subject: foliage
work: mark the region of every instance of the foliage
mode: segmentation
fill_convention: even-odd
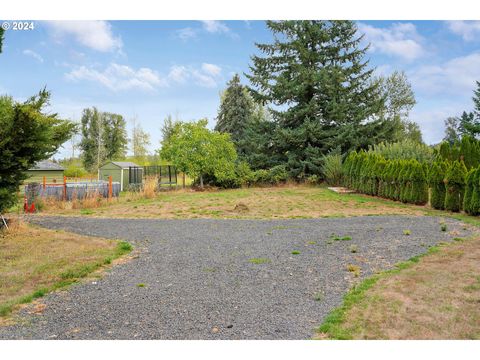
[[[344,179],[343,183],[347,186],[365,194],[384,197],[395,200],[400,200],[405,203],[424,204],[428,201],[428,192],[427,179],[423,165],[415,159],[386,159],[379,154],[371,151],[367,152],[362,151],[358,153],[354,152],[349,154],[346,159],[343,166]]]
[[[240,153],[237,143],[243,138],[245,129],[246,129],[253,118],[254,108],[254,102],[246,87],[240,84],[240,78],[238,74],[235,74],[232,79],[228,82],[226,90],[222,94],[215,130],[221,132],[229,133],[233,142],[236,144],[238,153]]]
[[[443,210],[445,205],[445,195],[446,193],[445,188],[444,177],[446,169],[446,163],[438,161],[432,164],[429,174],[429,178],[428,178],[431,191],[430,205],[435,209]]]
[[[445,129],[445,135],[443,139],[445,141],[449,143],[450,144],[454,144],[454,143],[459,141],[461,136],[460,134],[459,123],[459,119],[456,117],[449,117],[444,121]]]
[[[462,209],[464,197],[465,183],[465,179],[467,170],[463,162],[456,161],[452,162],[447,170],[444,181],[446,186],[445,207],[446,210],[454,212],[458,212]]]
[[[368,62],[364,59],[367,49],[360,46],[362,36],[358,34],[356,24],[352,21],[267,21],[267,26],[273,33],[275,40],[272,44],[257,44],[258,49],[266,56],[253,56],[248,77],[252,85],[251,91],[256,100],[272,106],[271,110],[277,125],[273,145],[281,163],[286,164],[291,177],[302,178],[319,173],[323,156],[340,145],[342,152],[365,147],[383,140],[390,140],[394,128],[378,116],[383,108],[383,100],[379,92],[378,85],[371,81],[372,69],[368,69]]]
[[[393,124],[395,129],[392,139],[394,141],[400,141],[406,139],[422,144],[422,135],[418,124],[408,119],[410,112],[416,103],[415,95],[405,73],[403,72],[395,71],[390,76],[386,77],[381,76],[374,80],[378,84],[382,98],[384,99],[384,107],[381,113],[381,117],[387,120]]]
[[[369,148],[369,152],[377,154],[383,157],[388,160],[391,159],[414,159],[420,162],[428,162],[432,160],[434,156],[433,150],[427,145],[408,139],[394,143],[385,143],[383,142],[370,147]]]
[[[88,171],[94,171],[98,169],[106,159],[111,160],[124,158],[128,141],[125,127],[126,123],[124,119],[121,115],[99,111],[96,107],[84,109],[81,120],[81,131],[82,139],[79,145],[82,152],[82,158],[84,166]]]
[[[322,171],[322,175],[327,184],[337,186],[342,183],[343,170],[342,163],[342,155],[338,152],[332,152],[323,157]]]
[[[3,44],[4,40],[4,29],[0,27],[0,53],[2,53]]]
[[[82,167],[75,166],[74,164],[70,164],[64,171],[64,176],[69,177],[82,177],[87,175],[88,174],[86,170]]]
[[[45,114],[45,108],[49,103],[50,93],[44,88],[36,95],[31,97],[23,103],[16,102],[9,96],[0,96],[0,151],[1,155],[0,168],[0,212],[4,211],[13,205],[17,199],[16,195],[22,182],[27,177],[26,171],[38,161],[48,159],[71,136],[75,129],[75,124],[69,121],[60,119],[57,114]]]
[[[133,119],[132,135],[131,139],[132,149],[133,156],[136,161],[140,160],[144,160],[148,154],[148,147],[150,144],[150,135],[144,131],[140,124],[136,122],[136,119]]]
[[[467,169],[475,168],[480,165],[480,141],[468,135],[464,135],[461,140],[457,141],[452,144],[446,141],[442,142],[435,151],[438,158],[452,162],[456,160],[459,161],[463,161]]]
[[[162,146],[160,153],[162,158],[169,161],[181,171],[195,178],[199,178],[200,184],[203,187],[204,176],[209,175],[213,176],[219,181],[227,181],[235,176],[235,168],[234,166],[237,155],[229,134],[223,134],[206,128],[208,121],[204,119],[196,122],[186,123],[179,123],[175,128],[173,132],[167,139],[162,141]]]

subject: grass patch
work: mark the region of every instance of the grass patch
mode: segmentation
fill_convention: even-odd
[[[62,231],[57,231],[45,229],[32,225],[23,224],[0,236],[0,292],[0,316],[7,316],[20,304],[25,304],[44,296],[50,292],[70,285],[85,277],[105,265],[111,264],[113,260],[131,251],[132,247],[126,242],[83,236]]]
[[[407,236],[411,235],[411,231],[407,229],[405,230],[403,230],[403,235]]]
[[[351,245],[349,249],[351,253],[356,253],[358,252],[358,248],[357,245]]]
[[[123,193],[119,198],[109,202],[105,201],[95,203],[95,212],[85,205],[83,209],[71,206],[46,207],[43,212],[48,213],[71,215],[79,214],[100,217],[105,216],[117,218],[179,218],[231,218],[264,219],[308,218],[395,214],[406,215],[423,215],[428,211],[425,207],[403,204],[383,199],[357,194],[337,194],[321,186],[317,187],[289,184],[283,186],[256,188],[219,190],[198,192],[187,189],[152,194],[151,198],[146,199]],[[235,204],[248,204],[249,211],[234,211]],[[292,226],[274,226],[278,230],[292,228]],[[109,210],[102,213],[102,208]]]
[[[447,230],[447,225],[445,224],[441,224],[441,228],[440,226],[442,232],[446,232]]]
[[[478,307],[478,296],[480,296],[480,276],[478,275],[480,255],[480,237],[473,237],[453,244],[433,246],[428,249],[427,253],[397,264],[394,269],[382,272],[364,280],[349,291],[344,297],[342,305],[330,313],[319,328],[317,338],[324,339],[480,339],[480,307]]]
[[[293,255],[298,255],[301,253],[299,252],[301,251],[295,250],[290,253]]]
[[[249,262],[253,264],[260,264],[269,263],[270,261],[270,259],[266,258],[251,258],[250,260],[249,258]]]
[[[142,288],[146,287],[147,286],[143,283],[139,283],[138,282],[137,287]]]
[[[333,233],[330,237],[330,240],[333,241],[348,241],[352,240],[352,237],[350,236],[341,236],[334,234]]]

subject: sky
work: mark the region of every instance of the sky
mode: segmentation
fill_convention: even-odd
[[[127,121],[127,131],[131,131],[133,117],[151,135],[150,151],[158,150],[161,137],[160,129],[167,114],[185,121],[209,118],[209,126],[213,128],[219,105],[219,95],[233,74],[241,73],[243,84],[249,83],[243,74],[249,72],[250,56],[259,53],[254,43],[270,43],[273,37],[262,21],[35,21],[33,30],[7,30],[0,60],[0,94],[8,94],[21,102],[45,87],[52,92],[49,111],[79,122],[83,108],[95,106],[100,110],[122,114]],[[365,34],[364,43],[370,45],[367,56],[377,75],[388,75],[396,70],[405,71],[415,93],[417,103],[409,117],[420,125],[425,142],[431,144],[439,142],[444,135],[444,120],[450,116],[458,116],[465,110],[470,111],[473,107],[472,97],[476,79],[480,81],[480,21],[357,21],[359,32]],[[55,158],[71,157],[71,145],[67,142]]]

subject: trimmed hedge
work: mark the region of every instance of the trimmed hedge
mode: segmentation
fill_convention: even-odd
[[[467,171],[465,166],[463,162],[455,161],[449,166],[444,180],[446,188],[445,205],[445,209],[454,212],[459,212],[463,208],[465,185],[465,179]]]
[[[353,152],[348,155],[344,163],[344,185],[357,191],[365,194],[384,197],[395,200],[400,200],[406,203],[421,204],[427,203],[428,199],[428,187],[425,172],[425,167],[416,160],[388,160],[377,154],[362,151],[358,152]]]

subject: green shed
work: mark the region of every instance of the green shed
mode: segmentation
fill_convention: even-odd
[[[120,182],[120,191],[127,189],[130,184],[137,184],[142,183],[143,175],[143,168],[136,164],[132,162],[126,162],[112,161],[100,167],[99,172],[99,180],[108,181],[110,175],[112,178],[112,182]]]
[[[25,183],[33,183],[31,182],[43,183],[43,179],[45,176],[46,183],[63,183],[64,179],[64,168],[58,164],[48,160],[44,160],[36,163],[33,167],[29,169],[26,173],[28,177],[25,181]]]

